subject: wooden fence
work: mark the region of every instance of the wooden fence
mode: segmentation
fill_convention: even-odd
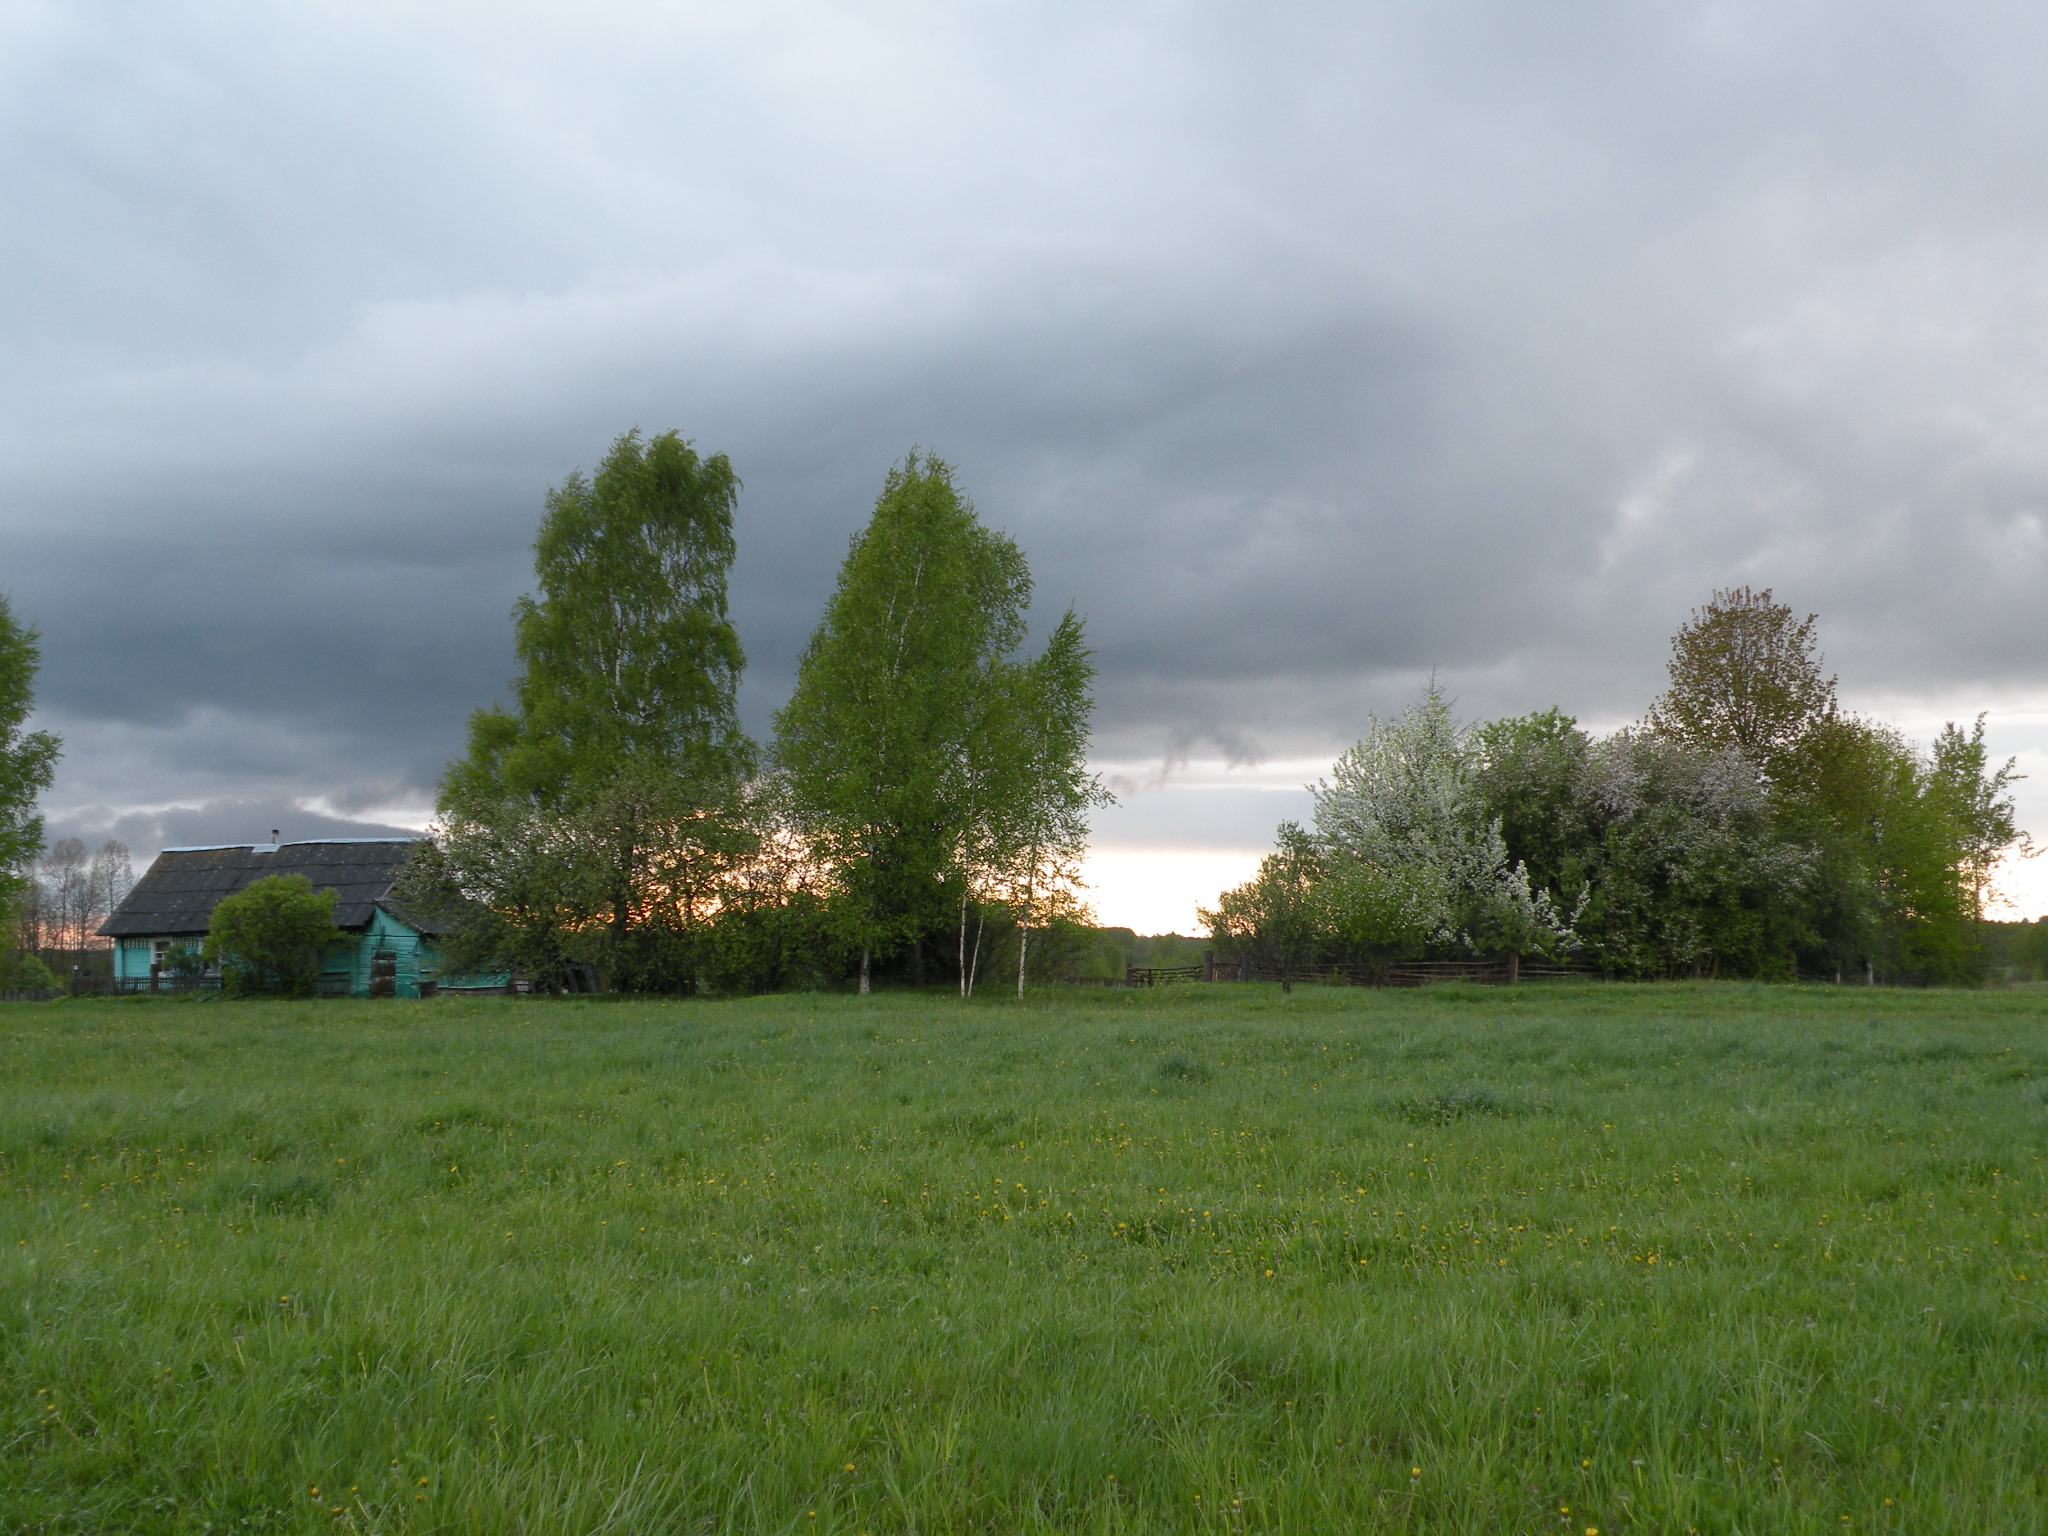
[[[1132,987],[1227,981],[1379,987],[1415,987],[1436,983],[1463,982],[1471,984],[1498,985],[1551,980],[1604,980],[1603,973],[1594,967],[1533,962],[1515,955],[1471,959],[1397,961],[1378,966],[1273,967],[1248,959],[1217,960],[1207,952],[1201,964],[1172,967],[1126,967],[1125,985]]]

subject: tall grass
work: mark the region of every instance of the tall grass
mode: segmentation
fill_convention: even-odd
[[[1373,993],[1225,986],[980,1002],[886,995],[721,1002],[75,1003],[0,1008],[0,1527],[10,1531],[749,1532],[1440,1531],[2021,1532],[2047,1529],[2046,997],[1714,986]]]

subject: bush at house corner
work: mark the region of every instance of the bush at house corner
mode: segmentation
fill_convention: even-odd
[[[325,954],[354,940],[334,923],[336,892],[315,889],[302,874],[262,878],[215,904],[202,954],[208,963],[219,965],[226,996],[313,996]]]

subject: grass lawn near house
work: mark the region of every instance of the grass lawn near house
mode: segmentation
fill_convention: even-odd
[[[1090,1532],[1094,1531],[2019,1532],[2048,1530],[2048,992],[1550,984],[1396,992],[1227,985],[979,999],[882,994],[671,1003],[509,999],[251,1004],[152,999],[0,1007],[0,1530],[31,1532]]]

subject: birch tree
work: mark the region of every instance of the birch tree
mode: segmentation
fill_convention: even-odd
[[[983,527],[944,460],[914,450],[888,477],[867,527],[855,537],[817,630],[802,656],[792,697],[776,718],[776,759],[787,780],[792,815],[839,879],[841,927],[859,954],[859,990],[869,991],[875,955],[918,940],[954,904],[966,840],[998,775],[987,746],[1007,687],[1007,660],[1023,639],[1031,579],[1014,542]]]
[[[615,977],[631,987],[673,983],[676,966],[646,942],[648,913],[677,906],[671,899],[722,855],[727,807],[751,769],[754,749],[738,725],[735,692],[745,659],[727,612],[727,578],[735,550],[731,520],[740,483],[724,455],[701,457],[672,430],[645,442],[635,430],[616,440],[593,479],[574,474],[549,493],[534,549],[538,592],[515,606],[515,646],[522,665],[510,710],[494,706],[472,716],[468,755],[450,766],[439,795],[443,841],[450,853],[475,850],[475,867],[449,872],[456,887],[527,918],[574,928],[599,920]],[[522,945],[529,954],[560,946],[535,940]]]
[[[1042,654],[1018,668],[1015,720],[1017,736],[1016,769],[1007,801],[998,811],[996,840],[1007,849],[1011,884],[1019,911],[1017,994],[1021,999],[1026,985],[1030,933],[1038,917],[1074,907],[1087,843],[1089,811],[1112,798],[1086,766],[1094,669],[1080,620],[1070,609],[1056,626]]]

